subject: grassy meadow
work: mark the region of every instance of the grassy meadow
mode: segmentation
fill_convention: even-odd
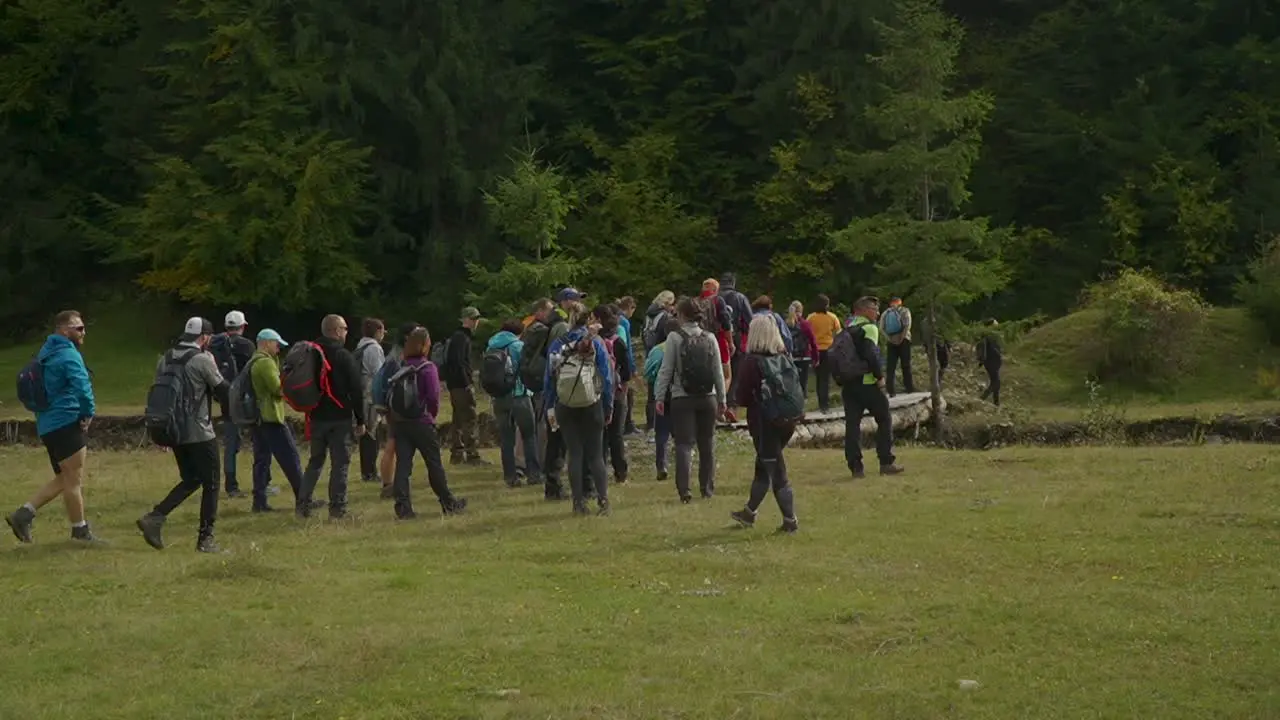
[[[150,550],[131,525],[175,481],[171,457],[157,452],[93,454],[87,484],[90,519],[109,547],[73,548],[59,506],[51,505],[37,519],[35,546],[20,546],[6,533],[0,547],[5,602],[0,607],[0,718],[400,718],[1266,718],[1280,715],[1280,616],[1275,611],[1280,572],[1274,556],[1280,531],[1280,453],[1270,447],[1011,449],[984,453],[904,449],[908,476],[851,482],[838,451],[796,451],[788,455],[802,529],[796,536],[773,535],[778,510],[767,500],[755,530],[732,529],[728,515],[745,497],[751,461],[746,448],[724,446],[717,498],[682,507],[671,485],[654,482],[640,443],[631,485],[612,488],[613,517],[573,519],[566,504],[546,504],[537,489],[506,490],[493,469],[451,470],[451,483],[473,503],[465,517],[440,518],[423,483],[415,487],[421,521],[397,524],[374,486],[353,484],[354,521],[296,521],[290,514],[252,515],[247,500],[223,501],[218,538],[229,554],[208,557],[193,552],[198,495],[169,520],[165,552]],[[48,473],[40,450],[3,448],[0,508],[14,508]]]

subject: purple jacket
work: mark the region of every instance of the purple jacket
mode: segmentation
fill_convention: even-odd
[[[425,401],[426,413],[416,421],[428,425],[434,425],[440,408],[441,386],[438,368],[425,357],[413,357],[405,360],[405,364],[420,368],[417,374],[419,396]]]

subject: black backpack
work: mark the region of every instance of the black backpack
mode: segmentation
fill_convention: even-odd
[[[679,358],[682,387],[686,394],[693,396],[707,395],[715,390],[716,371],[720,363],[719,347],[716,339],[712,334],[705,331],[691,335],[681,328],[679,332],[683,340]]]
[[[390,377],[388,397],[388,410],[396,420],[416,420],[422,418],[426,412],[426,398],[419,393],[418,380],[419,373],[425,371],[427,364],[415,365],[406,363]]]
[[[189,419],[188,395],[190,390],[184,366],[201,351],[193,348],[179,356],[173,350],[166,353],[163,364],[147,396],[144,423],[151,441],[162,447],[173,448],[179,446]]]
[[[865,336],[865,331],[857,326],[852,326],[837,335],[828,353],[828,361],[831,366],[832,375],[839,385],[855,385],[863,382],[865,375],[871,372],[871,365],[859,352],[858,341]]]
[[[226,332],[215,336],[210,340],[209,351],[214,359],[219,372],[227,382],[232,382],[239,374],[239,367],[233,351],[233,343],[231,338]]]
[[[516,389],[517,383],[516,371],[511,359],[508,346],[504,347],[489,349],[482,355],[479,378],[481,386],[491,397],[498,398],[510,396]]]
[[[811,348],[808,334],[804,332],[803,328],[797,323],[794,327],[788,326],[791,334],[793,347],[792,354],[793,358],[800,360],[808,360],[811,356]]]
[[[250,427],[259,425],[261,421],[260,408],[252,380],[251,373],[254,364],[262,358],[253,358],[246,366],[234,379],[230,384],[229,393],[228,414],[233,423],[238,427]]]

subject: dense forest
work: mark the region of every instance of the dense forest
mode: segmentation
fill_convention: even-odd
[[[664,287],[693,290],[700,278],[732,269],[746,289],[808,299],[821,290],[843,298],[868,289],[894,290],[1009,318],[1064,311],[1097,277],[1138,266],[1216,302],[1233,301],[1239,279],[1280,227],[1280,6],[1258,0],[989,1],[868,0],[864,2],[700,0],[352,0],[8,0],[0,8],[0,303],[7,335],[24,329],[65,300],[131,288],[194,302],[308,310],[454,312],[461,297],[499,308],[569,281],[604,292],[649,297]]]

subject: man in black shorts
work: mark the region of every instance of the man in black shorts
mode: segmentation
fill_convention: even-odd
[[[32,527],[37,510],[61,494],[71,526],[72,540],[91,544],[99,540],[90,530],[85,518],[82,490],[83,472],[87,451],[87,431],[95,413],[95,402],[90,378],[79,349],[85,338],[85,326],[79,312],[68,310],[58,314],[54,321],[54,332],[49,335],[37,356],[39,370],[35,373],[24,372],[19,384],[21,391],[24,380],[35,411],[38,432],[49,456],[54,478],[39,490],[21,507],[6,517],[6,522],[21,542],[32,543]]]

